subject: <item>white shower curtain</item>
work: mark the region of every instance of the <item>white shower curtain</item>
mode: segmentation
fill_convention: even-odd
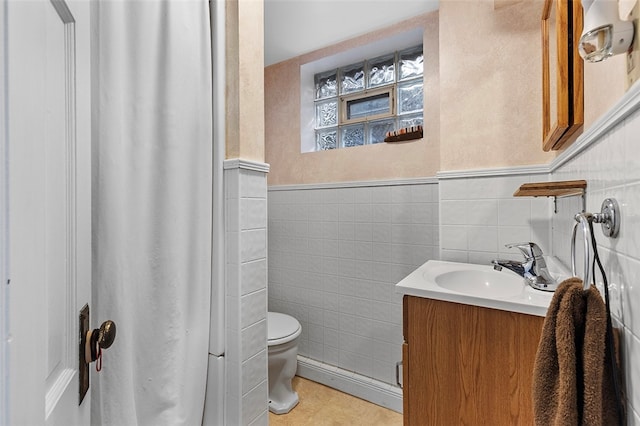
[[[106,425],[199,425],[202,419],[207,373],[211,275],[212,157],[211,46],[208,2],[204,0],[152,0],[108,1],[94,2],[94,68],[93,247],[93,289],[92,326],[110,318],[117,323],[117,337],[113,346],[104,352],[102,373],[92,373],[92,423]]]

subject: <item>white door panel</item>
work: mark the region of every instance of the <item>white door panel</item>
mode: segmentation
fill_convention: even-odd
[[[10,384],[11,424],[22,425],[40,424],[65,425],[89,423],[90,398],[79,405],[78,362],[78,314],[83,305],[90,302],[90,147],[89,2],[39,1],[11,1],[7,3],[8,38],[9,120],[9,198],[11,290],[10,297]]]

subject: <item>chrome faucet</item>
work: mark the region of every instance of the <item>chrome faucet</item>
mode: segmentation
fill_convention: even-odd
[[[504,267],[523,277],[527,284],[536,289],[546,291],[555,291],[557,287],[557,282],[548,271],[546,263],[543,257],[543,253],[539,246],[532,242],[526,242],[522,243],[511,243],[504,246],[508,248],[518,248],[524,256],[525,260],[522,262],[511,260],[501,260],[497,259],[491,261],[495,270],[500,271]]]

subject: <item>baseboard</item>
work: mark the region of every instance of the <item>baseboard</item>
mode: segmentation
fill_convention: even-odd
[[[395,386],[333,366],[319,362],[303,356],[298,356],[298,362],[297,375],[341,391],[402,414],[403,403],[402,396],[402,390]]]

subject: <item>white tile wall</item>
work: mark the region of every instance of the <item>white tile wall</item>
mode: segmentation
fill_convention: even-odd
[[[226,350],[225,354],[226,394],[225,402],[226,424],[249,425],[268,424],[267,337],[267,298],[266,221],[267,208],[266,173],[244,168],[240,165],[233,167],[225,163],[226,245]]]
[[[587,179],[587,212],[599,212],[602,201],[606,198],[616,198],[621,208],[621,226],[619,238],[613,239],[605,237],[596,223],[595,230],[600,255],[608,278],[611,297],[611,308],[617,324],[622,330],[622,353],[628,416],[628,425],[640,425],[640,232],[640,131],[640,112],[637,111],[612,129],[578,156],[552,173],[552,178],[556,180]],[[558,214],[553,216],[553,239],[554,253],[570,266],[570,241],[574,214],[582,210],[579,197],[559,199]],[[602,290],[602,279],[597,282]]]
[[[438,184],[418,184],[344,187],[340,188],[268,189],[269,310],[290,314],[300,321],[303,329],[299,347],[300,355],[391,384],[395,384],[395,362],[401,360],[402,326],[402,297],[395,293],[395,284],[424,262],[438,257]]]
[[[596,238],[609,281],[612,311],[617,326],[622,330],[621,351],[628,425],[640,425],[640,324],[640,242],[640,112],[636,111],[576,157],[552,172],[507,176],[444,178],[437,184],[289,190],[270,189],[268,198],[269,308],[296,316],[303,326],[300,349],[303,356],[394,384],[394,364],[400,357],[402,311],[400,297],[394,293],[394,284],[429,258],[486,264],[495,257],[518,258],[519,252],[505,248],[508,242],[535,241],[545,252],[556,256],[569,266],[570,240],[574,214],[582,209],[581,197],[558,198],[556,214],[552,198],[514,198],[513,193],[522,183],[552,180],[586,179],[588,183],[586,201],[587,211],[599,213],[602,200],[608,197],[617,198],[622,210],[622,225],[619,238],[612,240],[605,237],[596,226]]]
[[[582,199],[578,197],[557,198],[557,213],[553,212],[553,199],[537,198],[515,198],[511,195],[520,184],[534,181],[587,179],[586,209],[590,212],[599,212],[604,198],[616,198],[621,207],[622,224],[619,238],[607,239],[596,224],[596,234],[600,255],[608,277],[612,311],[615,323],[622,331],[621,354],[629,425],[640,425],[640,344],[640,286],[635,282],[640,276],[640,162],[640,112],[636,111],[611,129],[578,155],[550,173],[504,177],[470,177],[440,180],[440,212],[441,259],[485,264],[495,257],[519,257],[517,253],[504,248],[505,243],[519,241],[533,241],[539,244],[545,253],[552,254],[561,259],[566,267],[570,266],[570,242],[574,214],[582,210]],[[602,292],[602,279],[598,276],[598,285]],[[578,258],[578,273],[583,270]]]
[[[549,198],[513,197],[513,193],[524,183],[548,180],[548,174],[525,174],[513,176],[467,177],[441,179],[439,183],[440,201],[440,256],[441,260],[487,264],[493,259],[500,258],[518,259],[522,257],[516,249],[508,249],[504,246],[509,243],[531,241],[539,245],[545,253],[551,254],[550,217],[553,207]]]

